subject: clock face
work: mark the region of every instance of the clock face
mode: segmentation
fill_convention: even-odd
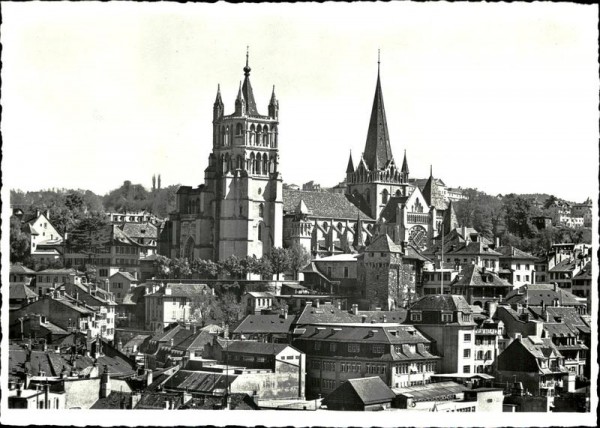
[[[409,231],[409,243],[420,250],[424,250],[426,245],[426,240],[427,236],[426,229],[422,226],[418,225],[412,227]]]

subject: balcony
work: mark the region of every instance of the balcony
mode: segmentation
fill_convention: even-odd
[[[429,219],[429,215],[428,214],[418,213],[408,213],[407,216],[408,223],[417,224],[428,224]]]

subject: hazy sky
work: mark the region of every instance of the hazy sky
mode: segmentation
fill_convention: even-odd
[[[219,82],[227,114],[232,113],[245,59],[246,45],[250,45],[251,79],[260,113],[266,114],[273,84],[280,103],[280,168],[285,182],[300,184],[312,180],[329,187],[343,180],[350,149],[356,162],[364,148],[377,74],[377,48],[381,49],[381,77],[392,147],[397,163],[406,148],[412,177],[428,177],[429,167],[450,186],[476,187],[489,193],[543,192],[578,201],[597,194],[598,144],[597,6],[566,4],[451,4],[443,3],[234,5],[230,4],[60,3],[3,3],[2,43],[3,173],[6,186],[26,190],[56,187],[78,187],[104,193],[128,180],[150,187],[152,174],[161,173],[163,184],[200,185],[211,147],[212,107]]]

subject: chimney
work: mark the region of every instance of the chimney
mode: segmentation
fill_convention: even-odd
[[[558,292],[558,283],[556,282],[554,282],[553,285],[554,292]]]
[[[40,216],[41,212],[39,209],[36,209],[36,218]]]
[[[229,338],[229,326],[230,325],[226,324],[224,330],[224,338],[227,339]]]
[[[357,315],[358,315],[358,304],[353,304],[352,307],[352,314]]]
[[[171,338],[170,341],[170,346],[173,347],[174,345],[174,338]]]
[[[339,310],[341,310],[341,302],[340,300],[336,300],[336,308]]]
[[[108,372],[108,366],[104,364],[104,368],[100,383],[100,398],[106,398],[110,395],[111,391],[111,387],[110,376]]]
[[[288,307],[287,305],[282,308],[282,315],[283,319],[287,319],[288,315]]]
[[[500,246],[500,237],[495,237],[495,249],[499,248]]]
[[[362,317],[362,323],[365,323],[367,318],[367,316],[363,314]]]
[[[44,408],[47,409],[50,407],[49,392],[49,387],[50,385],[46,383],[43,388],[44,390],[44,399],[45,403]]]
[[[153,381],[153,373],[151,369],[147,369],[145,370],[146,378],[146,386],[149,386]]]
[[[319,299],[316,299],[314,302],[315,307],[318,308],[320,307],[320,303]]]

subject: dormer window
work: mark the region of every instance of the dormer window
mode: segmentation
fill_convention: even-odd
[[[453,313],[442,313],[441,316],[441,320],[443,323],[447,323],[452,322],[453,317],[452,314]]]
[[[419,310],[419,312],[411,312],[411,321],[419,322],[422,321],[422,314]]]

